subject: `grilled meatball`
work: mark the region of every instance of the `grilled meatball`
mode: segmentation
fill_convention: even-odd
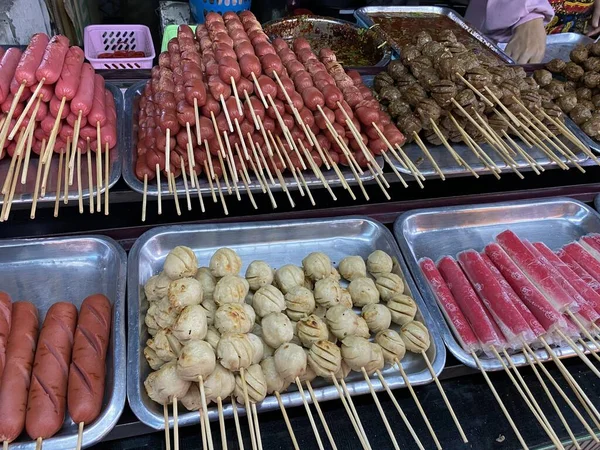
[[[555,58],[546,64],[546,69],[553,73],[561,73],[565,70],[567,63],[561,59]]]
[[[585,60],[583,64],[585,70],[588,71],[600,72],[600,57],[594,56],[592,56]]]
[[[451,100],[457,95],[457,88],[455,83],[449,80],[441,80],[432,84],[430,88],[431,95],[434,100],[443,108],[445,108],[451,104]]]
[[[540,87],[544,87],[550,84],[553,78],[552,74],[549,70],[541,69],[539,70],[534,71],[533,76],[535,80],[539,85]]]
[[[457,57],[440,60],[438,66],[438,70],[440,78],[455,81],[461,78],[457,75],[464,76],[466,73],[466,68]]]
[[[438,34],[438,41],[443,43],[445,44],[454,43],[458,42],[456,37],[453,31],[446,29],[445,30],[441,30]]]
[[[429,69],[432,69],[433,67],[432,61],[428,58],[424,57],[420,57],[411,61],[409,65],[411,72],[415,77],[415,78],[419,78],[422,72]]]
[[[584,105],[578,104],[570,111],[569,115],[571,118],[577,125],[581,125],[587,121],[592,118],[592,114],[591,110]]]
[[[599,86],[600,84],[600,73],[594,72],[586,72],[583,76],[581,80],[585,86],[591,89],[593,89]]]
[[[413,84],[408,88],[404,91],[403,98],[412,106],[416,106],[422,99],[427,98],[427,94],[425,90],[421,85],[417,84]]]
[[[581,126],[581,129],[588,135],[593,138],[600,138],[600,116],[596,116],[584,122]]]
[[[589,54],[588,48],[584,45],[577,45],[570,53],[570,59],[575,63],[582,63],[588,58]]]
[[[409,104],[403,100],[395,100],[388,105],[388,112],[392,118],[395,118],[411,114],[411,108]]]
[[[421,31],[415,36],[414,41],[415,44],[418,49],[422,49],[425,45],[433,40],[430,34],[426,31]]]
[[[430,90],[432,85],[440,81],[440,79],[436,71],[432,68],[422,71],[418,79],[419,83],[427,90]]]
[[[579,80],[584,74],[584,72],[585,72],[583,68],[577,64],[573,62],[568,62],[563,72],[567,79],[575,81]]]
[[[392,86],[384,86],[379,93],[379,98],[382,103],[387,104],[394,101],[402,98],[402,94],[396,87]]]
[[[413,133],[419,133],[422,128],[422,124],[419,118],[412,114],[397,118],[396,124],[398,128],[405,136],[409,142],[413,140]]]
[[[387,74],[393,79],[402,74],[403,74],[407,73],[407,69],[401,61],[397,60],[392,60],[387,67]]]
[[[595,108],[600,109],[600,94],[595,94],[591,99],[592,103],[593,103]]]
[[[415,109],[415,113],[420,119],[422,123],[423,129],[428,130],[432,128],[431,121],[437,123],[441,115],[442,110],[435,100],[431,98],[427,98],[422,100],[416,105]]]
[[[408,45],[403,48],[402,49],[400,53],[400,58],[402,62],[402,63],[407,64],[411,62],[413,60],[420,57],[421,56],[421,52],[420,51],[416,46],[412,45]]]
[[[378,74],[374,77],[374,79],[373,86],[376,92],[380,92],[383,87],[388,86],[393,86],[394,82],[393,78],[386,72],[382,72]]]
[[[446,49],[444,47],[441,43],[435,41],[431,41],[427,43],[421,48],[421,50],[422,54],[427,57],[431,58],[437,53]]]
[[[576,90],[576,93],[578,100],[591,100],[592,98],[592,90],[589,88],[585,87],[581,87]]]
[[[597,41],[590,45],[589,52],[592,55],[596,56],[600,56],[600,41]]]
[[[566,93],[557,99],[556,103],[564,113],[569,114],[577,104],[578,102],[577,96],[573,93]]]

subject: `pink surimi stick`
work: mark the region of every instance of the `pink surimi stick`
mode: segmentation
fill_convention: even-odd
[[[562,313],[568,309],[576,309],[576,302],[561,286],[547,266],[529,250],[516,234],[509,230],[499,233],[496,239],[500,245],[519,267],[552,304],[556,309]]]
[[[499,348],[505,348],[507,344],[506,340],[484,306],[458,264],[453,258],[446,256],[439,261],[437,266],[440,273],[447,284],[454,298],[470,324],[473,331],[481,343],[484,350],[491,346]]]
[[[563,248],[567,254],[573,258],[577,263],[597,281],[600,282],[600,263],[583,247],[579,244],[574,242],[566,245]]]
[[[534,247],[550,262],[584,299],[585,305],[580,305],[580,309],[579,313],[587,320],[595,322],[600,316],[600,295],[592,289],[574,272],[543,243],[533,243]],[[592,318],[596,316],[595,320]]]
[[[452,325],[455,332],[458,336],[464,349],[470,353],[480,351],[481,347],[478,340],[464,315],[453,296],[450,290],[432,260],[428,258],[422,258],[419,262],[422,271],[435,295],[438,302],[442,307],[448,320]]]
[[[507,281],[493,263],[487,255],[484,252],[481,256],[485,264],[490,270],[500,285],[505,291],[513,304],[534,333],[536,338],[545,334],[546,330],[527,307],[519,297]]]
[[[463,270],[483,302],[494,318],[509,342],[519,342],[519,337],[524,339],[528,343],[532,343],[535,339],[534,333],[513,304],[505,291],[485,264],[479,253],[474,250],[467,250],[458,254],[457,258]]]
[[[556,252],[556,254],[562,261],[566,263],[569,268],[574,272],[591,288],[596,292],[600,294],[600,283],[595,279],[584,269],[569,255],[568,255],[564,249],[561,249]]]
[[[557,327],[564,330],[567,329],[567,322],[560,312],[547,299],[527,277],[503,249],[497,243],[492,243],[485,247],[485,253],[490,259],[528,308],[547,331],[553,331]]]
[[[600,259],[600,234],[594,233],[582,237],[579,242],[589,253],[597,259]]]

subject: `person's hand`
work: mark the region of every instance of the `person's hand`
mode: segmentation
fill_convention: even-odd
[[[537,18],[526,22],[516,27],[512,37],[505,49],[505,53],[511,57],[517,64],[537,63],[541,62],[545,54],[546,42],[546,34],[542,18]],[[596,5],[600,1],[596,0]]]
[[[586,36],[593,37],[600,35],[600,0],[595,0],[594,5],[592,16],[590,23],[591,28],[588,32]]]

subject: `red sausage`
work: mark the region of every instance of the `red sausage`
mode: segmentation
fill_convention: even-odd
[[[40,333],[39,340],[35,355],[32,378],[27,405],[26,430],[31,439],[48,438],[55,434],[63,425],[66,409],[66,400],[68,376],[68,369],[71,359],[71,353],[77,317],[77,309],[72,303],[60,302],[52,305],[47,313]]]
[[[6,353],[6,364],[0,384],[0,441],[12,442],[20,435],[24,427],[26,414],[27,400],[31,379],[31,374],[38,335],[39,322],[37,308],[31,302],[17,302],[13,304],[11,319],[12,326],[10,331]]]
[[[38,95],[42,98],[42,102],[48,103],[52,98],[55,94],[55,91],[54,86],[50,85],[43,85],[40,89]],[[35,86],[31,86],[30,90],[35,90]]]
[[[219,102],[210,94],[208,94],[205,105],[201,109],[202,115],[208,118],[212,117],[211,116],[211,111],[215,116],[220,113],[221,109]]]
[[[327,106],[331,109],[337,109],[337,102],[342,102],[344,99],[342,92],[334,85],[329,84],[322,89],[322,93],[325,99]]]
[[[106,356],[111,328],[111,304],[104,295],[97,294],[86,298],[81,307],[77,327],[75,334],[68,383],[68,411],[74,422],[87,424],[96,419],[100,412],[104,395],[104,389],[106,369]]]
[[[281,83],[284,87],[285,91],[288,95],[292,95],[290,94],[296,91],[295,90],[294,84],[291,79],[285,76],[280,78]],[[285,93],[283,92],[281,88],[278,83],[277,87],[278,89],[277,94],[277,98],[281,100],[282,101],[286,101]]]
[[[12,302],[10,296],[4,292],[0,292],[0,381],[2,378],[2,374],[4,370],[6,359],[6,351],[11,325]]]
[[[165,168],[166,161],[164,153],[156,150],[150,149],[146,154],[146,159],[148,167],[156,174],[156,165],[158,164],[159,168],[162,172]]]
[[[254,121],[250,110],[251,107],[254,111],[255,115],[260,117],[261,119],[264,118],[265,113],[265,109],[263,103],[256,97],[250,97],[250,105],[246,100],[244,103],[244,112],[246,117],[248,121]]]
[[[20,50],[14,47],[12,47],[5,52],[0,62],[0,103],[4,102],[10,92],[10,84],[22,54]]]
[[[77,116],[72,113],[70,113],[66,118],[67,122],[71,127],[75,127],[76,119],[77,121]],[[87,124],[87,118],[83,117],[82,118],[80,124],[80,128],[85,127]]]
[[[249,96],[253,94],[254,92],[254,85],[251,81],[246,78],[240,78],[236,85],[237,89],[238,96],[241,98],[245,98],[245,92],[247,92]]]
[[[206,87],[203,81],[197,79],[189,80],[184,83],[184,93],[185,99],[189,105],[194,105],[194,99],[196,102],[199,107],[203,106],[206,102],[207,98]]]
[[[231,87],[218,76],[214,76],[209,76],[208,81],[208,86],[211,93],[214,98],[220,100],[221,95],[225,100],[231,96]],[[219,64],[219,68],[221,67]]]
[[[67,52],[69,49],[69,40],[66,36],[60,35],[54,35],[46,47],[42,60],[35,73],[36,78],[40,83],[43,79],[44,84],[52,84],[56,83],[60,76]]]
[[[27,88],[37,83],[36,72],[43,58],[46,47],[49,42],[49,37],[43,33],[38,33],[33,35],[26,50],[23,54],[15,71],[15,75],[14,76],[18,86],[24,83]]]
[[[238,82],[241,76],[241,71],[239,66],[237,62],[234,58],[227,56],[219,59],[219,77],[224,83],[231,84],[231,78]]]
[[[323,95],[316,87],[310,87],[302,92],[302,97],[307,108],[308,108],[312,111],[318,110],[317,106],[324,107],[325,105],[325,99]]]
[[[183,127],[185,127],[186,123],[193,124],[195,121],[195,115],[194,108],[188,104],[185,100],[178,102],[177,107],[177,117],[179,124]],[[187,136],[187,131],[185,133]]]
[[[92,107],[89,114],[87,118],[89,122],[92,126],[97,126],[97,123],[100,123],[101,127],[105,125],[107,120],[105,108],[105,84],[104,79],[101,75],[96,74],[94,78],[94,95]]]
[[[239,64],[242,74],[246,78],[250,78],[253,72],[258,78],[261,72],[261,65],[260,61],[256,55],[252,54],[245,54],[239,58]]]
[[[267,76],[272,77],[275,71],[280,77],[284,75],[283,69],[284,70],[282,63],[280,59],[277,55],[267,54],[260,59],[263,71]]]
[[[70,104],[71,112],[77,116],[81,110],[82,116],[86,116],[90,113],[94,99],[94,70],[89,63],[84,63],[81,70],[81,74],[79,83],[75,97],[72,99]]]
[[[142,181],[144,180],[144,175],[146,175],[149,180],[153,180],[155,176],[155,171],[148,167],[147,162],[146,154],[141,154],[143,155],[139,155],[136,161],[136,165],[135,172],[137,177]]]
[[[279,113],[281,115],[285,114],[285,108],[283,102],[278,99],[274,99],[274,104],[276,108],[276,109]],[[275,111],[271,105],[267,111],[267,113],[272,119],[277,119],[277,115]]]

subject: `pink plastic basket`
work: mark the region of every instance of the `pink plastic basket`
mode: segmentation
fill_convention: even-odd
[[[151,69],[155,55],[154,48],[150,31],[148,27],[141,25],[91,25],[84,28],[84,49],[86,58],[95,69]],[[100,53],[111,53],[119,50],[133,50],[142,51],[148,56],[141,58],[109,58],[111,59],[97,58]]]

